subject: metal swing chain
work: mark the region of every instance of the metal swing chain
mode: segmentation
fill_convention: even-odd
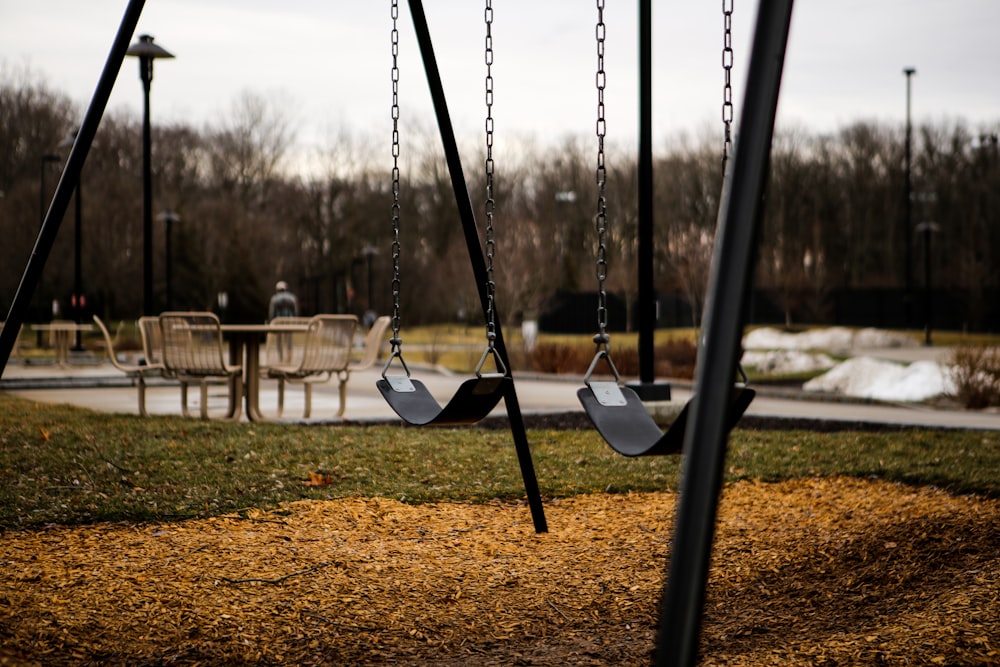
[[[606,28],[603,18],[605,0],[597,0],[598,18],[596,27],[597,57],[596,85],[598,96],[596,130],[598,142],[597,164],[595,177],[598,188],[597,211],[594,219],[598,235],[598,243],[596,265],[596,273],[598,281],[598,325],[599,333],[594,339],[596,344],[607,348],[609,338],[606,332],[607,324],[607,297],[605,289],[605,282],[607,275],[607,249],[605,239],[607,231],[607,210],[605,189],[607,177],[605,162],[605,143],[606,127],[604,94],[606,82],[606,76],[604,68],[604,59]]]
[[[596,4],[598,12],[596,28],[597,60],[597,70],[595,80],[598,95],[596,129],[598,141],[597,163],[595,177],[598,189],[597,210],[595,217],[595,224],[598,236],[598,242],[596,262],[596,274],[598,281],[598,302],[597,315],[599,332],[593,339],[597,349],[595,356],[585,376],[585,382],[590,383],[589,379],[601,357],[606,360],[615,378],[616,383],[620,382],[620,376],[610,356],[610,338],[607,332],[608,311],[605,284],[608,270],[606,237],[608,230],[606,191],[607,173],[605,161],[605,145],[606,127],[604,94],[606,85],[606,73],[604,67],[606,28],[603,17],[605,4],[605,0],[597,0]]]
[[[485,53],[484,57],[486,66],[485,89],[486,116],[485,123],[486,150],[485,169],[486,192],[485,209],[486,222],[485,235],[485,247],[487,280],[486,284],[487,294],[487,330],[488,352],[493,352],[496,335],[495,330],[495,296],[494,263],[495,248],[494,227],[495,202],[493,188],[494,172],[493,143],[494,123],[492,114],[493,96],[493,81],[492,70],[493,58],[492,27],[493,17],[492,0],[486,0],[484,15],[485,23]]]
[[[383,378],[393,358],[398,357],[408,377],[409,371],[401,356],[400,319],[400,243],[399,238],[400,216],[400,178],[399,161],[400,147],[398,123],[400,114],[398,95],[399,73],[398,62],[399,46],[398,19],[399,13],[398,0],[392,0],[391,5],[392,28],[391,32],[392,60],[391,76],[392,82],[392,105],[391,109],[392,125],[392,191],[393,199],[391,212],[393,232],[391,250],[393,265],[393,274],[391,286],[393,301],[392,327],[393,335],[390,341],[392,353],[383,372]]]
[[[724,31],[722,58],[722,64],[724,72],[724,79],[722,113],[722,118],[724,125],[724,140],[722,162],[723,176],[732,147],[732,139],[731,130],[734,114],[733,109],[731,75],[734,59],[734,52],[732,46],[732,30],[733,0],[722,0]]]

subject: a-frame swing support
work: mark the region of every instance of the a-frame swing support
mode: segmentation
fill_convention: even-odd
[[[685,436],[681,494],[678,505],[668,575],[662,601],[656,665],[687,666],[696,664],[708,572],[727,448],[727,429],[718,415],[725,413],[730,387],[735,374],[756,257],[762,207],[780,83],[792,11],[793,0],[760,0],[747,76],[738,136],[723,187],[704,321],[704,343],[698,352],[696,385],[698,389],[690,407],[689,424]]]
[[[484,317],[488,317],[487,270],[471,200],[466,182],[428,27],[421,0],[409,0],[409,7],[426,74],[451,180]],[[508,382],[504,402],[536,534],[547,532],[547,525],[524,423],[513,382]],[[499,317],[495,321],[495,337],[494,348],[506,367],[506,375],[512,375]]]
[[[39,233],[11,305],[4,328],[0,333],[0,378],[5,369],[31,300],[55,240],[90,148],[105,110],[144,4],[144,0],[129,0],[91,101],[80,127],[49,208],[43,220]]]

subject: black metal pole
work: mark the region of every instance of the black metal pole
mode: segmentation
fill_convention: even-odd
[[[169,212],[164,216],[165,228],[165,270],[166,292],[166,308],[168,311],[173,310],[173,291],[172,268],[172,227],[174,220],[173,213]]]
[[[653,170],[652,147],[652,73],[651,0],[639,0],[639,121],[637,267],[638,275],[638,320],[639,336],[638,343],[640,383],[654,383],[654,333],[656,321],[656,310],[653,269]]]
[[[150,102],[150,92],[152,77],[153,58],[148,56],[140,56],[139,60],[144,102],[142,137],[143,221],[143,314],[148,316],[153,314],[153,233],[152,210],[151,139]]]
[[[129,0],[103,70],[80,128],[48,211],[14,297],[3,329],[0,333],[0,377],[5,368],[32,296],[52,247],[65,212],[108,101],[127,49],[129,39],[134,32],[145,0]]]
[[[465,236],[468,253],[476,281],[484,317],[488,311],[487,271],[471,201],[460,158],[421,0],[409,0],[409,5],[434,107],[455,196]],[[536,534],[547,532],[547,524],[531,456],[526,432],[513,381],[504,399]],[[501,317],[497,316],[495,330],[495,349],[506,366],[508,377],[512,374],[500,324]]]
[[[698,354],[695,397],[691,402],[688,427],[685,434],[681,494],[678,506],[668,579],[664,591],[656,661],[657,665],[685,666],[695,665],[707,579],[726,454],[727,428],[720,416],[726,413],[737,368],[741,338],[753,276],[763,198],[783,63],[792,9],[792,0],[760,1],[738,136],[720,208],[704,322],[704,343]]]
[[[932,240],[932,234],[934,223],[927,221],[923,221],[924,251],[924,275],[925,323],[925,336],[924,345],[929,347],[933,345],[932,340],[932,282],[931,278],[932,262],[931,248]]]

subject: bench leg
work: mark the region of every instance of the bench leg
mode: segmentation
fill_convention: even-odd
[[[147,411],[145,402],[146,396],[146,387],[144,379],[142,375],[138,375],[138,407],[139,415],[143,417],[147,417],[149,416]]]

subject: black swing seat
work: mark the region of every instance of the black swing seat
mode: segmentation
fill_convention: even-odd
[[[443,409],[423,383],[403,375],[383,377],[376,382],[377,387],[385,400],[403,421],[414,426],[435,425],[467,425],[479,422],[493,410],[506,393],[511,382],[509,377],[499,374],[484,374],[464,381]]]
[[[594,391],[602,392],[610,383],[591,383],[597,387],[586,386],[578,390],[577,395],[587,414],[600,434],[615,451],[628,457],[681,454],[690,403],[690,399],[684,406],[674,421],[665,432],[660,429],[643,405],[635,391],[627,387],[618,387],[623,399],[599,401]],[[726,430],[731,430],[743,415],[755,396],[755,391],[744,386],[738,386],[733,389],[726,417]]]

